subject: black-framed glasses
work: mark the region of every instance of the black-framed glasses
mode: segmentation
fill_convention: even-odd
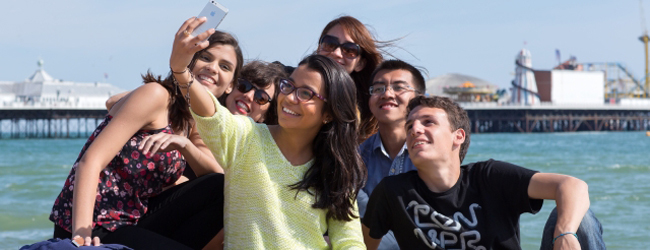
[[[320,95],[316,93],[312,90],[306,87],[295,87],[291,80],[287,79],[281,79],[279,84],[280,92],[286,95],[288,95],[295,91],[295,96],[299,101],[304,102],[305,102],[311,99],[315,96],[325,102],[327,102],[327,99]]]
[[[332,53],[331,52],[335,51],[339,46],[341,49],[342,55],[350,59],[357,58],[361,53],[361,49],[359,45],[355,43],[348,42],[341,44],[338,38],[330,35],[325,35],[319,42],[319,46],[321,50]]]
[[[245,79],[241,78],[239,78],[237,83],[236,88],[239,92],[246,93],[254,89],[255,89],[253,100],[260,105],[264,105],[272,101],[272,99],[266,91],[260,89],[255,86],[249,81]]]
[[[379,95],[383,94],[390,88],[393,92],[394,94],[399,95],[409,91],[414,91],[418,94],[420,92],[414,89],[414,88],[408,85],[402,84],[392,84],[388,85],[382,84],[376,84],[369,87],[369,91],[370,95]]]

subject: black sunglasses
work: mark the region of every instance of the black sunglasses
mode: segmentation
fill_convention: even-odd
[[[357,58],[361,53],[361,49],[359,45],[355,43],[348,42],[341,44],[338,38],[330,35],[326,35],[320,40],[319,45],[321,50],[325,51],[330,53],[334,51],[339,47],[341,48],[342,55],[350,59]]]
[[[264,105],[272,101],[271,97],[269,96],[267,92],[258,88],[252,84],[252,83],[245,79],[241,78],[239,78],[237,83],[236,88],[239,92],[246,93],[252,90],[253,89],[255,89],[254,97],[254,101],[260,105]]]

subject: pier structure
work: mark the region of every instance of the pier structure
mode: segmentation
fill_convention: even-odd
[[[467,110],[471,123],[471,132],[476,133],[510,132],[519,133],[558,132],[593,131],[643,131],[650,130],[650,107],[646,106],[592,105],[587,106],[573,105],[538,105],[534,106],[516,105],[505,105],[499,106],[494,103],[462,103],[461,105]]]
[[[92,132],[107,113],[105,102],[111,96],[124,91],[108,83],[95,82],[91,83],[81,83],[56,79],[49,75],[43,68],[43,61],[39,59],[38,68],[33,75],[23,81],[18,82],[0,81],[0,138],[57,138],[86,137]]]
[[[0,109],[0,139],[17,138],[81,138],[88,137],[96,127],[103,119],[107,113],[107,110],[91,109]]]

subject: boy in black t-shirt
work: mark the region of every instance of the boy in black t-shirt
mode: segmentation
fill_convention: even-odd
[[[393,231],[401,249],[520,249],[519,216],[525,212],[535,213],[540,210],[544,199],[554,199],[557,204],[557,211],[552,212],[542,244],[542,249],[600,249],[605,247],[602,237],[602,228],[591,212],[587,213],[590,205],[587,184],[583,181],[573,177],[559,174],[541,173],[503,162],[491,160],[460,166],[469,146],[469,119],[466,112],[450,99],[442,97],[426,97],[420,96],[410,102],[406,125],[407,135],[406,143],[413,163],[418,170],[399,175],[384,178],[374,190],[370,198],[365,215],[362,220],[365,239],[368,249],[376,249],[382,236],[389,230]]]

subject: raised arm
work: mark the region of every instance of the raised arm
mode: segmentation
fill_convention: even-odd
[[[207,19],[204,17],[198,19],[193,17],[184,22],[176,34],[170,59],[170,68],[172,73],[179,85],[184,97],[189,93],[191,109],[199,116],[208,117],[213,115],[216,111],[211,98],[205,89],[192,75],[188,67],[195,53],[208,47],[209,43],[206,39],[216,31],[211,29],[194,37],[191,34],[195,28]]]
[[[574,177],[564,175],[548,173],[537,173],[532,176],[528,189],[529,198],[540,199],[551,199],[556,201],[558,217],[553,237],[556,237],[563,233],[570,232],[575,233],[579,226],[590,205],[588,190],[588,185],[583,181]],[[554,245],[554,249],[580,249],[580,245],[576,237],[569,235],[558,238]]]
[[[163,87],[156,84],[146,84],[135,90],[120,108],[112,112],[113,118],[88,148],[80,160],[76,171],[73,195],[72,220],[72,237],[80,236],[85,241],[85,245],[90,245],[93,221],[93,214],[97,190],[99,174],[137,131],[146,126],[166,123],[167,103],[169,96],[167,92]],[[156,121],[161,117],[166,120],[162,122]]]

